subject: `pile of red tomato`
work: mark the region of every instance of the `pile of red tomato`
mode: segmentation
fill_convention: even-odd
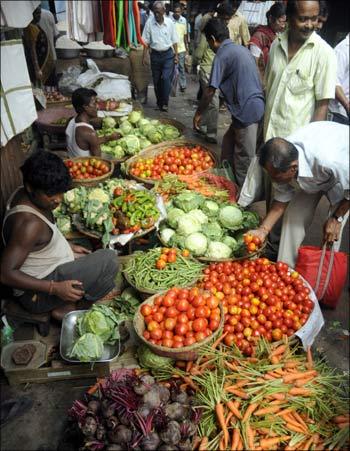
[[[227,332],[223,342],[228,346],[235,344],[245,355],[251,355],[255,341],[260,337],[264,337],[269,341],[279,341],[283,335],[291,336],[306,323],[315,305],[310,298],[310,290],[304,284],[298,273],[289,269],[288,265],[282,262],[273,263],[264,257],[257,259],[238,262],[211,263],[204,271],[204,279],[199,283],[199,287],[209,291],[222,303],[225,315],[224,332]]]
[[[153,305],[145,304],[141,305],[141,314],[143,315],[145,323],[145,330],[142,335],[150,343],[171,348],[179,348],[191,345],[202,340],[211,335],[219,328],[221,315],[219,305],[220,301],[216,296],[211,293],[203,291],[196,287],[191,288],[172,288],[162,295],[157,296],[154,301]]]
[[[175,248],[162,248],[161,254],[155,265],[157,269],[161,270],[165,268],[168,263],[175,263],[177,260],[177,256],[179,252],[183,257],[187,257],[191,256],[189,250],[185,249],[181,251]]]
[[[245,234],[243,238],[243,240],[246,246],[246,248],[249,254],[250,254],[256,251],[261,248],[262,243],[259,237],[249,234]]]
[[[109,172],[110,168],[108,164],[99,159],[95,158],[88,158],[81,161],[65,160],[65,164],[69,170],[72,179],[82,180],[85,179],[92,179],[103,175]]]
[[[205,171],[214,166],[214,161],[208,152],[199,146],[193,147],[183,146],[171,148],[153,158],[137,160],[131,167],[130,173],[135,176],[146,179],[153,179],[158,180],[168,174],[175,174],[190,175],[194,173]]]

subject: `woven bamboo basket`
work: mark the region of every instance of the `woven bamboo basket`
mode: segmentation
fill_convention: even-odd
[[[147,304],[153,305],[154,300],[157,295],[153,295],[144,301],[138,308],[134,316],[133,324],[137,335],[142,342],[146,345],[156,354],[160,356],[167,357],[178,360],[192,361],[198,359],[198,353],[203,346],[207,345],[217,338],[223,329],[224,321],[224,312],[221,303],[219,306],[221,313],[220,325],[216,331],[210,336],[199,342],[193,344],[193,345],[175,349],[157,345],[155,345],[149,342],[142,336],[145,329],[145,323],[141,311],[142,305]]]
[[[152,186],[156,183],[156,180],[150,179],[145,179],[135,176],[130,173],[131,166],[140,159],[145,159],[152,158],[164,152],[170,148],[186,146],[191,147],[195,147],[199,145],[199,143],[195,141],[191,141],[183,139],[178,140],[168,141],[159,144],[150,146],[145,149],[138,154],[128,159],[125,164],[126,168],[126,173],[129,177],[134,179],[142,183]],[[206,146],[200,144],[201,148],[205,150],[210,156],[214,162],[214,166],[218,165],[217,157],[213,151],[213,150]]]
[[[107,180],[112,176],[114,169],[114,165],[113,161],[98,157],[92,157],[82,157],[70,158],[64,161],[70,160],[74,162],[75,163],[79,162],[83,162],[92,158],[93,158],[100,161],[105,164],[109,166],[109,172],[100,176],[92,178],[93,179],[82,179],[84,180],[77,179],[73,179],[73,187],[80,186],[92,187],[97,185],[102,182]]]

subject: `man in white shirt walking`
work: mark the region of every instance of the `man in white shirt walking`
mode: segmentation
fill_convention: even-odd
[[[158,108],[162,111],[168,111],[168,103],[170,94],[172,78],[174,67],[174,63],[178,64],[178,38],[174,23],[171,19],[165,16],[165,8],[163,2],[157,0],[153,6],[154,17],[150,18],[146,23],[143,32],[142,37],[147,46],[144,47],[143,64],[147,64],[146,59],[149,48],[151,52],[150,58],[151,64],[152,75],[157,103]]]
[[[324,225],[324,243],[334,244],[335,251],[339,249],[341,240],[342,231],[349,215],[349,126],[326,121],[311,122],[285,139],[281,138],[273,138],[267,141],[260,151],[258,156],[260,165],[267,171],[273,181],[274,189],[274,198],[271,207],[259,229],[250,232],[264,241],[271,230],[283,215],[282,231],[278,255],[278,260],[288,263],[291,267],[295,266],[298,250],[305,236],[307,228],[311,225],[316,208],[322,196],[326,195],[330,204],[329,215]]]

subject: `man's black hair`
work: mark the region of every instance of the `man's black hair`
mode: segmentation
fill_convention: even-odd
[[[83,107],[88,106],[92,97],[96,97],[97,95],[96,91],[92,89],[82,88],[78,88],[73,92],[72,97],[72,104],[77,113],[81,113],[84,111]]]
[[[208,21],[203,30],[207,40],[212,37],[214,37],[216,41],[221,42],[222,42],[226,39],[229,39],[229,31],[226,24],[223,20],[217,18],[213,18]]]
[[[328,1],[326,0],[319,0],[319,5],[320,9],[319,10],[319,16],[324,17],[328,17],[330,13],[330,5]]]
[[[287,21],[288,20],[293,17],[298,13],[298,2],[299,4],[301,0],[288,0],[286,10]],[[314,0],[316,1],[320,2],[318,0]]]
[[[216,10],[218,15],[222,17],[227,16],[231,17],[234,13],[235,12],[231,2],[227,0],[221,3],[220,3]]]
[[[37,151],[27,158],[19,170],[21,170],[24,184],[28,183],[34,190],[39,190],[50,196],[57,194],[63,193],[70,189],[72,180],[68,169],[61,158],[54,154],[47,151]]]
[[[262,167],[266,167],[267,162],[272,164],[273,168],[281,172],[285,172],[289,169],[292,162],[298,159],[298,150],[293,144],[286,140],[282,138],[271,138],[261,147],[258,153],[259,163]]]
[[[286,7],[284,3],[282,2],[275,2],[266,14],[266,16],[267,20],[271,19],[274,21],[287,14],[286,13]]]
[[[183,10],[183,7],[181,3],[180,2],[176,2],[178,3],[175,3],[173,7],[173,11],[175,11],[176,8],[181,8],[179,9]]]

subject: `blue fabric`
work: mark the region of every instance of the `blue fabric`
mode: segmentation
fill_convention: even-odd
[[[236,127],[246,127],[254,123],[259,122],[264,113],[264,96],[258,71],[255,60],[248,49],[243,46],[234,44],[230,39],[225,39],[217,51],[214,59],[209,84],[210,86],[221,91],[224,97]]]
[[[157,105],[161,107],[165,105],[168,105],[171,88],[171,85],[174,67],[174,56],[172,48],[164,52],[159,52],[152,50],[150,58],[151,64],[152,75],[156,98],[157,98]]]

